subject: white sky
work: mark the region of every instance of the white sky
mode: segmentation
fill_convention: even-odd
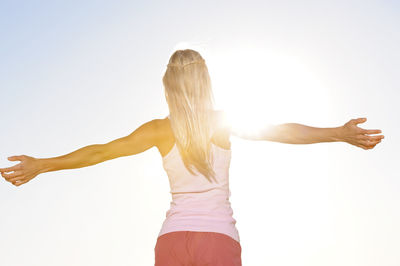
[[[396,266],[400,264],[400,183],[398,169],[400,122],[398,116],[400,53],[400,4],[395,1],[217,1],[202,1],[195,4],[187,1],[84,1],[2,1],[0,5],[0,123],[0,168],[17,164],[7,160],[7,156],[24,154],[39,158],[59,156],[90,144],[103,143],[127,135],[145,122],[168,115],[161,78],[173,49],[190,46],[200,51],[208,64],[218,106],[236,115],[238,122],[252,114],[268,123],[294,122],[319,127],[334,127],[342,125],[352,118],[367,117],[368,121],[358,126],[369,129],[381,129],[386,138],[372,150],[364,150],[346,143],[328,143],[299,145],[231,139],[233,152],[230,172],[231,202],[241,239],[243,265]],[[154,265],[154,246],[171,199],[168,180],[156,147],[144,153],[112,160],[90,167],[42,174],[18,188],[2,179],[0,183],[0,264],[9,266],[92,265]]]

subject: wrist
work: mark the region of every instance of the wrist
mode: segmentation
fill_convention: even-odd
[[[45,173],[51,171],[51,168],[47,159],[40,158],[36,160],[38,161],[37,162],[40,174],[41,173]]]
[[[333,132],[334,132],[333,136],[333,140],[339,142],[344,141],[343,134],[343,126],[339,126],[339,127],[334,128]]]

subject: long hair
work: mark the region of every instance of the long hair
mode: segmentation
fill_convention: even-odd
[[[211,150],[211,140],[214,100],[209,73],[205,61],[199,53],[191,49],[177,50],[171,55],[166,71],[163,77],[163,83],[165,90],[165,96],[169,107],[171,128],[175,137],[176,143],[185,166],[190,173],[194,174],[194,168],[211,182],[211,177],[217,182],[215,178],[215,173],[212,166],[213,158]]]

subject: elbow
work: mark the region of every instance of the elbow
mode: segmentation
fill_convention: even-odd
[[[91,155],[92,160],[91,164],[97,164],[102,162],[108,160],[107,157],[109,156],[107,150],[107,145],[105,144],[95,144],[95,149],[93,149],[92,157]]]
[[[267,133],[265,139],[270,141],[284,143],[292,144],[296,143],[295,135],[292,128],[287,122],[286,124],[280,124],[275,126],[270,130],[268,130],[268,135]]]
[[[277,126],[276,127],[275,134],[274,132],[273,137],[274,141],[282,143],[291,144],[305,144],[306,140],[302,137],[304,133],[305,132],[300,132],[301,129],[297,127],[295,123],[284,123],[286,124],[281,124]]]

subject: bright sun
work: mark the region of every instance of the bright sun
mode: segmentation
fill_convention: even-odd
[[[277,51],[270,51],[261,47],[248,46],[248,47],[233,48],[206,54],[206,58],[211,77],[214,92],[217,104],[217,109],[224,109],[230,118],[233,127],[239,130],[256,130],[267,124],[274,124],[286,122],[301,122],[308,118],[315,119],[321,112],[315,111],[326,108],[326,104],[329,99],[329,90],[323,88],[311,69],[297,57],[291,55],[281,54]],[[265,121],[264,125],[258,121]]]

